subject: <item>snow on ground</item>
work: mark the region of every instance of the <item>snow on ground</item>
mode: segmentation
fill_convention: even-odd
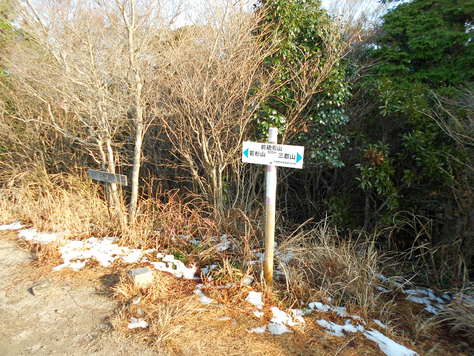
[[[271,320],[271,322],[278,324],[284,324],[290,326],[295,326],[299,324],[305,324],[304,320],[301,315],[302,315],[302,311],[293,309],[289,312],[296,316],[296,318],[294,318],[285,312],[276,307],[272,307],[271,309],[273,316]]]
[[[320,302],[312,302],[308,304],[308,309],[304,312],[307,313],[316,310],[320,312],[332,312],[336,314],[336,315],[340,317],[345,318],[349,317],[355,320],[359,320],[363,321],[361,317],[357,315],[349,315],[345,307],[337,307],[324,304]]]
[[[375,319],[373,320],[375,324],[381,328],[386,329],[387,329],[387,326],[379,320]]]
[[[404,346],[397,343],[391,339],[387,337],[377,330],[372,329],[364,332],[364,336],[368,339],[374,342],[378,345],[382,352],[383,352],[388,356],[415,356],[419,354],[409,349]]]
[[[290,333],[292,332],[288,327],[283,324],[278,323],[270,322],[267,326],[270,333],[274,335],[280,335],[286,333]]]
[[[155,250],[145,250],[133,249],[117,245],[118,238],[112,237],[98,238],[92,237],[85,240],[71,240],[65,241],[59,249],[61,256],[63,260],[63,264],[56,266],[53,270],[58,271],[64,268],[70,268],[77,271],[86,265],[86,263],[92,260],[97,261],[102,267],[107,267],[117,260],[121,260],[125,263],[135,263],[142,262],[144,255],[152,252]]]
[[[155,269],[161,271],[170,273],[174,275],[178,278],[191,279],[196,279],[197,266],[193,265],[190,267],[186,267],[183,262],[179,261],[172,255],[167,255],[163,257],[161,262],[148,262],[153,265]],[[157,257],[162,255],[160,253]]]
[[[62,233],[45,233],[39,232],[34,228],[29,229],[21,230],[18,232],[18,236],[23,239],[32,242],[42,244],[48,244],[55,241],[59,240],[64,234]]]
[[[226,251],[232,247],[232,243],[230,239],[229,240],[228,235],[224,234],[225,235],[222,235],[220,239],[221,239],[220,243],[217,245],[216,250],[220,252]]]
[[[367,339],[376,343],[384,354],[388,356],[416,356],[418,354],[402,345],[397,343],[380,332],[373,329],[367,330],[361,325],[353,325],[349,319],[345,321],[344,325],[340,325],[323,319],[316,321],[319,325],[326,329],[328,333],[335,336],[342,337],[349,333],[361,332]]]
[[[277,307],[273,306],[270,309],[272,313],[272,317],[269,323],[260,327],[247,330],[251,333],[264,333],[267,328],[270,333],[274,335],[279,335],[292,332],[287,326],[297,326],[305,323],[303,317],[304,311],[297,309],[290,309],[290,314],[281,310]],[[246,299],[246,301],[260,309],[262,309],[264,305],[262,301],[262,293],[258,292],[250,291]],[[258,318],[263,317],[264,313],[259,311],[254,311],[253,314]]]
[[[443,296],[438,296],[432,289],[426,288],[418,288],[404,289],[403,286],[410,285],[409,281],[403,284],[396,281],[390,278],[386,277],[379,273],[377,276],[378,279],[390,287],[392,286],[398,289],[407,296],[406,299],[414,303],[424,305],[424,309],[428,312],[432,314],[438,314],[442,310],[444,306],[452,301],[452,297],[448,294],[443,294]],[[378,291],[385,293],[393,291],[383,286],[377,286]]]
[[[202,291],[202,288],[205,287],[201,284],[197,284],[196,288],[193,293],[198,296],[201,303],[201,304],[206,305],[208,305],[214,302],[216,302],[211,298],[207,297]]]
[[[18,221],[12,222],[14,223],[4,225],[0,225],[0,231],[14,230],[18,230],[23,228],[24,226]]]
[[[345,333],[352,333],[365,331],[363,327],[359,325],[355,326],[351,324],[350,320],[346,320],[345,325],[341,325],[322,319],[316,321],[319,325],[328,330],[328,333],[335,336],[339,336],[340,337],[345,336]]]
[[[87,262],[95,260],[102,266],[107,267],[119,259],[125,263],[134,263],[145,262],[150,264],[157,270],[170,273],[179,278],[196,279],[197,265],[188,267],[171,255],[157,253],[153,257],[161,261],[149,261],[146,255],[152,254],[156,250],[143,250],[120,246],[116,243],[119,239],[112,237],[98,238],[92,237],[85,240],[75,240],[61,241],[62,244],[59,249],[64,263],[54,268],[56,271],[65,268],[70,268],[77,271],[86,266]],[[370,340],[376,343],[387,356],[413,356],[417,354],[387,337],[375,329],[366,330],[361,324],[353,325],[352,321],[358,321],[365,324],[360,316],[348,314],[346,308],[327,305],[320,302],[311,302],[305,310],[295,309],[290,309],[288,313],[276,307],[271,307],[272,317],[268,324],[248,330],[249,332],[261,334],[268,330],[271,334],[278,335],[292,331],[288,326],[294,327],[305,323],[303,316],[314,311],[323,312],[331,312],[342,318],[349,318],[341,325],[322,319],[316,321],[320,326],[328,330],[328,333],[341,337],[348,333],[361,332]],[[431,312],[437,312],[439,305],[446,304],[449,300],[445,297],[438,297],[432,290],[425,288],[403,290],[403,285],[382,275],[378,275],[379,279],[386,284],[399,288],[406,294],[408,300],[425,305],[425,309]],[[59,240],[64,234],[60,233],[40,233],[33,228],[19,231],[18,236],[23,239],[33,242],[44,244]],[[250,291],[245,300],[259,309],[253,313],[258,319],[264,316],[263,310],[264,305],[262,292]],[[199,283],[194,291],[202,304],[206,305],[216,302],[202,292],[203,285]],[[148,327],[148,323],[144,319],[132,317],[127,327],[131,329]],[[227,235],[222,235],[216,250],[224,251],[232,247],[232,243]],[[18,221],[8,225],[1,225],[0,230],[18,230],[24,227]],[[218,265],[211,265],[202,269],[204,276],[214,269]],[[288,262],[292,255],[282,255],[280,259],[284,262]],[[263,253],[257,253],[259,259],[250,264],[263,262]],[[380,320],[374,320],[375,324],[382,328],[387,328]],[[380,288],[388,291],[389,289],[380,286]],[[253,281],[249,279],[248,284]]]
[[[254,333],[261,334],[265,333],[267,327],[266,323],[265,325],[258,327],[247,330],[251,333]]]
[[[250,291],[248,295],[245,300],[249,303],[253,305],[259,309],[262,309],[264,305],[263,301],[262,300],[262,293],[260,292]]]
[[[130,329],[143,328],[147,328],[148,326],[148,324],[144,319],[140,318],[136,318],[132,317],[129,324],[128,323],[128,328]]]

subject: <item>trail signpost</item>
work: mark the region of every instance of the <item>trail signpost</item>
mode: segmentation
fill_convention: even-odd
[[[88,175],[91,179],[111,184],[118,184],[122,185],[127,186],[128,182],[127,181],[127,176],[118,174],[114,174],[106,172],[95,170],[89,169],[88,171]]]
[[[276,194],[277,178],[277,166],[303,169],[304,150],[304,146],[282,145],[277,144],[278,128],[269,128],[268,143],[260,143],[247,141],[243,142],[242,155],[242,162],[247,163],[266,165],[265,188],[265,205],[266,209],[265,226],[265,243],[264,266],[264,276],[267,286],[271,287],[273,282],[274,243],[275,227]]]

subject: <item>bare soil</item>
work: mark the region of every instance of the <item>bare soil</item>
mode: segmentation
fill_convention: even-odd
[[[144,343],[152,343],[145,330],[132,333],[123,333],[112,327],[111,320],[119,314],[120,306],[111,296],[111,287],[118,282],[119,272],[105,269],[86,270],[79,273],[70,272],[60,273],[51,271],[51,266],[34,260],[32,253],[26,248],[19,247],[15,232],[0,232],[0,356],[35,355],[178,355],[200,356],[215,355],[270,355],[275,356],[298,355],[336,355],[347,356],[364,355],[369,356],[384,355],[376,345],[359,335],[351,335],[345,339],[329,335],[314,322],[319,317],[308,318],[304,330],[278,336],[249,334],[247,330],[263,324],[263,320],[257,321],[252,315],[252,309],[232,302],[201,307],[196,299],[197,309],[204,310],[189,316],[179,327],[179,331],[164,347],[156,348]],[[424,355],[423,349],[432,355],[465,355],[470,354],[456,351],[452,344],[431,340],[427,344],[416,348],[405,339],[404,344]],[[190,282],[176,280],[176,284],[185,284]],[[122,332],[127,329],[126,319]],[[170,295],[168,299],[177,299]],[[221,320],[225,316],[230,320]]]
[[[159,355],[160,353],[148,349],[143,345],[133,343],[111,329],[109,319],[117,305],[109,298],[99,295],[93,283],[83,283],[72,286],[66,281],[54,277],[52,273],[40,275],[33,265],[31,252],[20,248],[6,233],[0,233],[0,356],[16,355]]]

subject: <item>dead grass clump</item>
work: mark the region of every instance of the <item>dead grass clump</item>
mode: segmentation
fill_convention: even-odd
[[[165,345],[172,338],[201,310],[191,291],[194,285],[188,281],[183,281],[162,273],[155,273],[154,283],[150,288],[142,289],[135,286],[132,280],[127,273],[123,273],[118,284],[114,288],[114,295],[120,302],[122,306],[120,311],[113,320],[114,327],[127,334],[131,331],[128,327],[131,318],[141,318],[148,323],[148,327],[144,329],[133,329],[133,334],[138,338],[152,345],[159,346]]]
[[[299,231],[282,242],[277,251],[277,258],[278,264],[285,276],[284,280],[286,292],[291,301],[309,301],[316,296],[324,296],[333,298],[336,302],[344,305],[351,304],[355,305],[365,313],[375,310],[380,310],[381,305],[380,296],[376,289],[377,280],[376,276],[379,272],[380,258],[372,240],[360,238],[356,240],[342,240],[338,237],[337,232],[329,227],[326,220],[310,231]]]
[[[135,224],[127,232],[124,237],[124,241],[133,246],[140,246],[144,248],[175,248],[185,250],[190,246],[187,241],[191,238],[205,239],[219,234],[219,225],[211,218],[213,209],[208,206],[208,204],[195,197],[180,197],[179,191],[175,190],[161,195],[155,198],[151,198],[141,201],[139,205]]]
[[[449,327],[451,333],[471,338],[471,341],[474,345],[474,340],[472,337],[474,334],[474,299],[462,293],[459,293],[450,304],[446,305],[437,316],[438,320]]]
[[[3,214],[3,219],[9,219],[8,223],[15,219],[31,224],[40,231],[65,231],[67,235],[105,235],[117,232],[118,223],[110,216],[106,202],[101,198],[98,187],[89,181],[73,175],[58,174],[54,175],[48,174],[43,166],[39,165],[31,170],[12,175],[9,181],[5,182],[0,190],[0,208]]]

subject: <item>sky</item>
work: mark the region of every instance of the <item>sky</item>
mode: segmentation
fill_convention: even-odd
[[[216,3],[227,4],[225,3],[237,4],[234,6],[241,6],[249,11],[256,0],[181,0],[181,7],[182,13],[177,20],[175,27],[179,27],[187,24],[194,23],[205,18],[206,14],[209,14],[209,5],[210,3],[214,9]],[[341,6],[343,4],[360,3],[359,13],[366,12],[373,12],[380,4],[379,0],[322,0],[322,6],[330,12],[335,12],[343,17],[353,17],[354,13],[347,13],[347,7]]]

